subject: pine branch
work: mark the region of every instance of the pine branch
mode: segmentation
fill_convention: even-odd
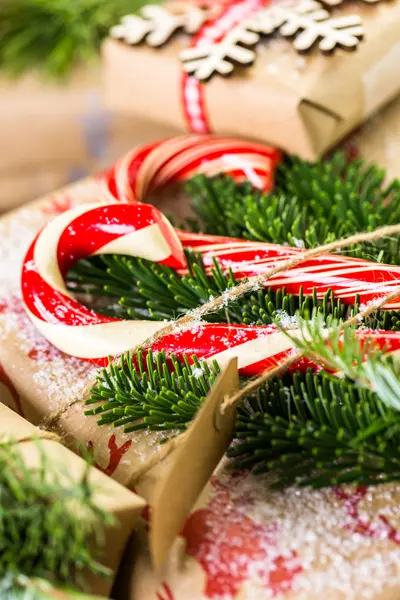
[[[228,452],[235,468],[252,468],[255,473],[275,471],[278,486],[295,483],[302,486],[322,487],[344,483],[356,483],[360,485],[373,485],[400,480],[399,446],[400,442],[400,413],[386,405],[375,393],[364,387],[358,387],[351,381],[341,379],[326,373],[297,373],[272,382],[245,406],[240,409],[237,421],[237,441]],[[399,383],[399,372],[396,376]]]
[[[194,253],[186,253],[190,274],[186,277],[179,277],[174,270],[159,264],[127,256],[113,255],[103,255],[98,258],[81,261],[69,275],[70,290],[76,293],[88,293],[92,295],[113,297],[117,299],[119,307],[108,306],[104,312],[100,306],[99,311],[129,319],[148,319],[155,320],[172,319],[207,302],[210,296],[219,295],[229,288],[239,283],[231,273],[225,275],[218,264],[214,263],[211,276],[207,276],[201,261]],[[220,312],[209,316],[209,320],[224,321],[224,314]],[[232,318],[240,319],[240,313],[231,305]]]
[[[38,580],[49,580],[52,585],[83,589],[84,583],[84,572],[90,572],[104,577],[108,572],[97,560],[97,552],[92,549],[101,542],[104,525],[111,523],[111,518],[94,504],[92,490],[85,474],[80,482],[73,482],[68,474],[52,463],[42,450],[40,469],[31,469],[26,466],[17,445],[10,443],[0,443],[0,487],[2,516],[0,526],[0,594],[4,598],[8,589],[20,590],[20,594],[25,594],[31,598],[37,587]]]
[[[186,252],[190,272],[189,276],[181,278],[170,268],[151,262],[127,256],[115,255],[102,255],[81,261],[68,275],[69,289],[75,293],[87,295],[102,298],[102,303],[88,302],[100,313],[119,318],[156,320],[173,319],[205,303],[212,296],[216,296],[239,283],[232,273],[224,274],[216,261],[210,275],[207,275],[198,257],[192,253]],[[224,310],[205,316],[205,320],[212,322],[223,322],[265,325],[272,324],[278,315],[286,314],[290,317],[299,314],[302,318],[315,310],[325,318],[329,316],[346,319],[359,311],[358,299],[355,305],[343,305],[340,299],[336,300],[332,291],[328,290],[323,299],[317,299],[315,288],[313,296],[304,296],[301,288],[298,296],[286,293],[285,288],[277,291],[268,288],[245,296],[231,304]],[[368,327],[395,330],[400,330],[400,311],[379,311],[365,321]]]
[[[348,164],[343,153],[336,152],[330,161],[322,161],[312,164],[292,156],[278,167],[276,188],[272,194],[263,194],[253,189],[249,183],[239,186],[227,177],[208,178],[199,175],[188,183],[187,188],[193,199],[192,206],[198,218],[196,227],[206,233],[230,236],[307,248],[313,247],[346,237],[361,231],[372,231],[381,226],[400,222],[400,181],[395,179],[386,187],[384,170],[373,164],[369,165],[362,159]],[[400,239],[386,239],[370,244],[363,244],[346,250],[346,254],[390,264],[399,264]]]
[[[279,485],[295,482],[316,487],[353,482],[364,485],[400,480],[400,461],[398,454],[400,439],[400,367],[393,360],[384,358],[381,350],[370,339],[361,344],[354,327],[343,328],[339,321],[324,322],[320,315],[314,315],[313,319],[306,321],[299,320],[300,333],[285,332],[305,356],[345,378],[324,374],[313,375],[311,371],[305,376],[298,373],[291,377],[286,376],[287,387],[280,380],[259,391],[257,401],[251,400],[247,407],[241,409],[237,424],[238,443],[228,452],[237,467],[252,467],[256,473],[276,470]]]
[[[97,383],[92,390],[87,404],[97,404],[96,408],[86,411],[86,415],[100,415],[99,425],[112,423],[117,427],[123,426],[125,433],[140,430],[184,430],[191,422],[208,393],[220,371],[216,362],[211,367],[204,361],[200,362],[194,356],[192,366],[186,356],[183,365],[172,354],[167,361],[164,352],[154,356],[150,350],[145,357],[140,351],[134,358],[130,353],[123,354],[116,365],[111,362],[109,369],[103,369],[97,378]]]
[[[368,361],[366,369],[376,391],[369,390],[369,385],[359,385],[348,379],[344,380],[327,373],[297,372],[270,383],[262,388],[239,408],[236,429],[236,440],[228,453],[235,468],[251,468],[257,473],[274,470],[279,485],[294,483],[316,487],[351,482],[368,485],[400,480],[400,461],[398,454],[400,443],[400,425],[399,398],[400,370],[389,362],[384,369],[377,361]],[[166,431],[174,434],[187,428],[204,400],[219,371],[217,364],[211,368],[195,359],[193,365],[181,365],[173,356],[170,363],[162,353],[155,358],[149,353],[145,361],[140,353],[134,361],[130,355],[125,355],[118,364],[101,373],[88,403],[98,405],[85,414],[100,415],[99,425],[110,423],[125,427],[125,431],[147,430]],[[348,336],[346,348],[357,349],[361,356],[355,337]],[[345,358],[334,364],[350,363],[351,350],[343,350]],[[356,365],[363,364],[356,356]]]
[[[2,0],[0,12],[0,67],[15,77],[33,69],[41,69],[47,76],[59,78],[69,74],[75,65],[82,64],[94,58],[98,52],[101,42],[108,33],[111,26],[115,25],[124,14],[132,13],[146,2],[142,0],[76,0],[72,3],[68,0]]]

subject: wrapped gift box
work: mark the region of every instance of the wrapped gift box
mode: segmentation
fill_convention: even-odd
[[[174,134],[173,129],[166,127],[157,127],[133,116],[127,119],[111,113],[103,107],[101,97],[101,83],[98,69],[85,69],[75,72],[68,81],[58,84],[46,82],[30,75],[16,81],[8,80],[4,77],[0,79],[0,128],[1,132],[0,169],[0,213],[31,200],[109,165],[135,144],[140,144]]]
[[[271,490],[269,478],[229,472],[222,464],[211,480],[173,547],[164,571],[156,572],[151,566],[147,545],[148,529],[146,525],[125,556],[124,566],[117,583],[116,597],[138,600],[224,600],[273,598],[342,600],[368,598],[375,600],[397,599],[400,595],[400,519],[398,486],[388,485],[371,489],[356,488],[328,489],[321,491],[290,489],[279,491]],[[148,432],[126,434],[106,426],[99,428],[94,417],[84,416],[82,399],[96,369],[87,363],[64,355],[55,349],[39,334],[26,315],[21,302],[19,276],[22,258],[35,235],[53,216],[73,206],[100,198],[99,181],[90,178],[37,201],[2,218],[0,222],[0,370],[0,393],[3,401],[35,424],[45,421],[64,435],[67,442],[84,444],[93,451],[97,466],[104,472],[151,501],[155,484],[165,473],[172,455],[162,461],[165,445],[159,445],[159,434]],[[396,136],[400,123],[400,105],[398,101],[346,144],[351,151],[375,158],[395,172],[399,166]]]
[[[88,482],[95,490],[93,500],[101,509],[106,511],[115,518],[114,525],[106,527],[104,543],[104,555],[101,562],[110,569],[113,577],[117,571],[124,549],[136,523],[145,505],[144,501],[139,497],[104,475],[100,470],[91,467],[88,476]],[[47,439],[43,431],[38,430],[15,412],[0,403],[0,417],[2,442],[9,440],[16,443],[24,461],[31,468],[43,468],[43,453],[60,467],[60,473],[64,471],[67,475],[67,480],[68,485],[73,481],[78,482],[85,474],[88,464],[54,439]],[[109,594],[114,579],[100,579],[92,576],[90,582],[90,588],[93,593],[100,594]],[[0,387],[0,398],[2,392]]]
[[[263,4],[260,0],[230,0],[213,4],[214,9],[223,4],[222,15],[204,23],[194,40],[184,33],[178,33],[159,48],[149,47],[143,32],[164,33],[168,17],[148,11],[142,21],[126,21],[112,30],[116,39],[108,38],[103,49],[106,102],[113,110],[200,133],[209,132],[254,138],[277,146],[308,159],[316,159],[397,94],[400,89],[400,80],[397,73],[400,53],[400,31],[397,24],[400,17],[399,2],[364,3],[360,1],[342,3],[333,10],[333,18],[346,19],[354,15],[362,20],[364,38],[352,52],[340,48],[328,56],[321,53],[316,46],[306,55],[299,55],[289,40],[279,35],[258,44],[252,66],[236,66],[228,79],[214,73],[209,81],[199,81],[193,75],[185,76],[185,66],[180,58],[188,45],[205,48],[213,36],[221,40],[221,29],[230,36],[234,26],[242,27],[246,19],[254,16]],[[300,33],[303,14],[327,8],[321,4],[306,1],[298,3],[301,17],[294,15],[287,20],[278,12],[285,3],[274,2],[264,10],[276,11],[266,17],[265,31],[269,28],[276,31],[281,20],[281,31]],[[164,10],[189,11],[193,9],[193,2],[169,2]],[[239,43],[237,61],[243,48]],[[149,33],[147,41],[155,44]],[[312,24],[307,35],[313,35]],[[129,45],[141,40],[141,45]],[[150,10],[163,10],[159,7]]]

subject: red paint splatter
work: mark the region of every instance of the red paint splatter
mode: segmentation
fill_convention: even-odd
[[[118,447],[116,440],[116,436],[114,433],[110,438],[108,442],[109,456],[109,462],[107,466],[103,467],[96,462],[94,466],[100,470],[100,471],[109,476],[112,476],[118,467],[124,454],[127,452],[132,444],[132,440],[126,441],[122,446]],[[89,451],[93,451],[93,442],[89,440],[88,447]]]
[[[156,599],[159,600],[174,600],[174,596],[170,587],[166,582],[162,583],[162,589],[160,592],[156,592]]]
[[[52,362],[55,358],[68,356],[52,346],[46,344],[41,344],[41,345],[34,347],[28,352],[28,356],[31,360],[35,361]]]
[[[49,215],[59,215],[73,207],[73,201],[71,197],[65,194],[66,195],[60,196],[51,197],[46,205],[42,207],[42,213]]]
[[[0,382],[4,384],[8,389],[14,402],[15,407],[9,407],[14,409],[15,411],[22,416],[24,416],[21,400],[19,394],[10,378],[7,374],[2,364],[0,362]]]
[[[345,529],[351,532],[373,539],[387,539],[400,546],[400,533],[398,529],[391,524],[385,515],[377,514],[378,521],[373,522],[364,515],[360,515],[359,505],[368,492],[368,488],[364,487],[358,487],[354,492],[349,492],[339,487],[335,491],[337,498],[343,502],[347,512],[347,514],[350,519],[350,523],[346,524]]]
[[[295,576],[303,570],[295,553],[280,553],[278,547],[279,533],[275,524],[258,523],[246,514],[253,501],[249,492],[236,496],[237,481],[231,479],[226,483],[219,481],[212,481],[215,490],[215,494],[209,506],[193,513],[186,522],[182,534],[187,539],[187,552],[200,563],[206,575],[205,594],[207,598],[216,600],[221,597],[233,599],[240,590],[242,584],[252,576],[256,576],[274,595],[290,591]]]
[[[4,299],[0,299],[0,314],[5,314],[3,313],[8,312],[9,308],[10,308],[9,301],[8,301]]]

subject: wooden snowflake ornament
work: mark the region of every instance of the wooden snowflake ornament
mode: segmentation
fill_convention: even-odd
[[[240,8],[240,2],[234,3],[230,0],[220,0],[213,5],[219,15],[221,35],[204,35],[200,42],[180,53],[180,57],[186,72],[201,81],[209,80],[214,74],[228,75],[233,72],[235,63],[241,65],[251,65],[256,59],[255,46],[265,37],[277,34],[290,39],[293,46],[298,52],[306,52],[317,46],[321,52],[328,53],[339,47],[346,49],[355,49],[364,35],[364,30],[361,17],[357,15],[346,15],[332,18],[325,4],[333,6],[345,0],[308,0],[286,1],[256,9],[250,16],[236,18],[232,23],[230,28],[226,28],[224,6],[228,4]],[[212,4],[207,0],[175,0],[162,7],[150,4],[141,10],[140,16],[130,15],[123,18],[120,24],[111,29],[111,36],[131,44],[146,43],[153,47],[158,47],[166,43],[176,31],[180,30],[192,35],[207,27],[212,30],[216,17]],[[368,3],[374,3],[380,0],[363,0]],[[213,29],[218,32],[218,26]]]
[[[155,5],[147,5],[141,9],[141,16],[129,15],[123,17],[120,24],[112,28],[110,32],[111,37],[122,40],[130,44],[135,45],[145,41],[149,45],[153,47],[159,47],[166,43],[176,31],[182,30],[189,34],[195,34],[205,22],[208,15],[207,11],[195,6],[190,6],[180,12],[170,11],[165,8]]]
[[[364,33],[361,18],[355,14],[336,18],[330,18],[330,14],[324,9],[320,3],[313,0],[303,0],[296,3],[277,5],[258,12],[253,19],[244,24],[249,29],[268,36],[277,30],[281,36],[293,38],[293,45],[296,50],[301,52],[310,50],[317,41],[322,52],[331,52],[337,45],[351,50],[357,46]]]
[[[259,42],[260,38],[258,34],[248,30],[243,27],[237,27],[225,36],[220,42],[201,45],[201,47],[190,48],[183,51],[180,56],[186,72],[193,75],[198,79],[202,81],[207,80],[215,73],[222,75],[229,75],[234,69],[234,62],[244,65],[248,65],[253,63],[255,59],[255,52],[247,47],[254,46]]]

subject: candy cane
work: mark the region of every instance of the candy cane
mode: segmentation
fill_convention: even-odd
[[[400,267],[371,262],[366,260],[330,254],[323,254],[305,261],[296,267],[269,278],[267,286],[276,289],[285,288],[289,294],[299,295],[301,290],[305,296],[312,296],[315,288],[317,298],[323,298],[328,290],[333,290],[336,298],[341,300],[345,304],[355,304],[358,295],[361,305],[384,297],[400,285]],[[195,251],[201,255],[208,275],[216,259],[224,271],[231,270],[237,279],[245,278],[268,273],[271,269],[278,268],[289,261],[299,257],[305,250],[279,245],[177,231],[180,241],[185,248]],[[400,309],[400,296],[386,304],[385,309]],[[183,275],[185,270],[178,271]]]
[[[102,316],[85,307],[72,298],[66,289],[64,278],[67,272],[79,259],[98,254],[125,254],[150,260],[170,267],[180,273],[187,272],[183,247],[200,251],[207,266],[213,257],[218,259],[226,270],[228,266],[240,277],[262,272],[302,251],[275,245],[184,233],[180,231],[180,237],[164,216],[155,207],[141,203],[131,204],[114,203],[103,205],[79,207],[60,215],[39,234],[29,250],[24,262],[22,276],[22,294],[28,314],[45,337],[65,353],[98,362],[110,355],[114,356],[139,344],[163,327],[164,323],[148,321],[125,321]],[[291,341],[274,327],[235,325],[203,325],[163,339],[160,347],[172,349],[178,353],[195,353],[208,360],[215,358],[222,363],[233,354],[239,356],[239,367],[247,374],[278,363],[292,348]],[[268,280],[268,285],[274,287],[285,285],[293,291],[299,291],[301,284],[308,294],[314,286],[323,294],[329,286],[345,302],[350,302],[358,292],[362,301],[373,300],[385,294],[400,282],[400,268],[336,256],[326,255],[318,259],[304,262],[298,267]],[[373,333],[378,343],[394,351],[400,347],[400,334],[380,331]],[[397,300],[388,306],[400,306]]]
[[[274,171],[281,157],[277,150],[260,144],[234,139],[203,135],[186,135],[158,142],[134,149],[119,161],[103,178],[103,189],[108,199],[132,202],[143,202],[152,192],[171,183],[185,181],[198,173],[212,176],[218,174],[230,175],[238,182],[246,180],[266,192],[272,188]]]

